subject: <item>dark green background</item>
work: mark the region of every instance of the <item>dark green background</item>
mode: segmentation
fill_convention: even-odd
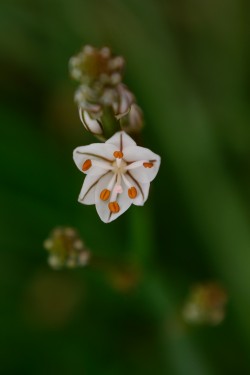
[[[1,127],[0,148],[1,181],[0,192],[0,288],[1,294],[0,317],[0,374],[46,375],[50,374],[123,375],[127,374],[214,375],[249,374],[250,326],[250,137],[249,90],[249,2],[240,0],[102,0],[0,0],[0,85],[1,89],[0,120]],[[82,206],[76,202],[83,178],[72,161],[72,149],[96,140],[84,132],[72,97],[76,86],[68,77],[68,61],[84,44],[109,45],[115,53],[124,56],[127,62],[125,81],[134,92],[145,114],[144,145],[162,156],[161,170],[152,185],[150,198],[145,207],[133,207],[115,222],[107,225],[100,221],[93,207]],[[113,281],[111,272],[96,268],[54,271],[47,266],[47,255],[42,246],[50,231],[58,225],[76,226],[93,253],[112,263],[130,262],[140,276],[134,288],[121,288]],[[198,327],[187,326],[180,320],[180,311],[191,284],[215,279],[226,287],[229,299],[225,321],[217,327],[202,326]]]

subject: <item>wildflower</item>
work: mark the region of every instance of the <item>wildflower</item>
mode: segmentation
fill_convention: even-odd
[[[132,138],[123,131],[117,133],[104,143],[96,143],[91,145],[78,147],[74,150],[73,157],[78,168],[86,175],[79,197],[79,202],[88,205],[95,204],[98,214],[103,222],[107,223],[113,221],[123,213],[133,204],[142,206],[148,198],[150,183],[155,177],[159,169],[160,163],[160,157],[148,149],[136,145]]]
[[[59,269],[63,267],[67,267],[72,268],[79,266],[86,266],[89,262],[90,254],[88,250],[81,239],[78,233],[74,228],[68,227],[56,227],[52,232],[47,240],[45,240],[44,245],[45,249],[49,252],[48,262],[51,267],[55,269]]]

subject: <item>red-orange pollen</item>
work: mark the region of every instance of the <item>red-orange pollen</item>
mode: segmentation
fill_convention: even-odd
[[[84,172],[88,170],[92,165],[92,163],[90,159],[88,159],[83,163],[82,167],[82,171],[84,171]]]
[[[119,159],[123,158],[123,154],[122,151],[115,151],[113,154],[114,157]]]
[[[111,202],[108,204],[109,210],[113,213],[118,213],[120,211],[120,207],[118,203],[119,202],[113,201],[115,202]]]
[[[145,168],[152,168],[153,167],[153,163],[151,162],[144,162],[143,165]]]
[[[106,189],[104,189],[100,194],[100,199],[104,201],[108,200],[110,196],[110,190]]]
[[[134,199],[136,198],[137,194],[137,189],[134,187],[132,187],[128,189],[128,194],[129,198]]]

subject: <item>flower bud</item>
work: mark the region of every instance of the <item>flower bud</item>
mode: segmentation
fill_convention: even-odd
[[[86,130],[92,133],[92,134],[99,135],[103,134],[103,128],[100,120],[92,118],[90,114],[85,110],[79,107],[79,113],[80,119],[84,126]]]
[[[118,98],[117,96],[117,101],[113,103],[113,108],[115,115],[118,120],[127,114],[130,110],[130,108],[132,104],[135,100],[134,96],[128,89],[124,84],[119,84],[117,87],[117,92]]]
[[[82,83],[89,84],[96,80],[103,81],[104,84],[112,85],[113,75],[115,73],[117,73],[119,77],[119,81],[121,81],[124,64],[124,60],[121,56],[112,57],[110,49],[108,47],[104,47],[100,49],[89,46],[85,46],[81,52],[77,55],[72,57],[69,62],[69,67],[72,78]],[[118,83],[116,79],[114,84]]]
[[[131,106],[130,111],[124,116],[120,119],[122,129],[129,133],[136,133],[140,132],[143,126],[143,114],[141,108],[135,103],[134,102]]]

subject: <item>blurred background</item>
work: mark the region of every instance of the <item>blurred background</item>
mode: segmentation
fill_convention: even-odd
[[[0,0],[0,84],[1,88],[0,119],[1,126],[0,149],[1,180],[0,191],[0,277],[1,305],[0,373],[36,375],[54,374],[89,375],[161,374],[182,375],[249,374],[250,327],[250,141],[249,86],[249,2],[241,0],[146,0]],[[133,207],[118,220],[108,225],[101,222],[93,206],[82,206],[77,201],[83,178],[72,161],[72,151],[76,147],[96,140],[82,128],[73,99],[76,84],[69,78],[68,61],[85,43],[99,47],[106,45],[127,60],[125,81],[136,96],[145,116],[144,145],[163,157],[160,173],[152,185],[150,198],[144,207]],[[97,261],[95,265],[84,268],[54,270],[49,267],[43,242],[58,225],[75,227]]]

